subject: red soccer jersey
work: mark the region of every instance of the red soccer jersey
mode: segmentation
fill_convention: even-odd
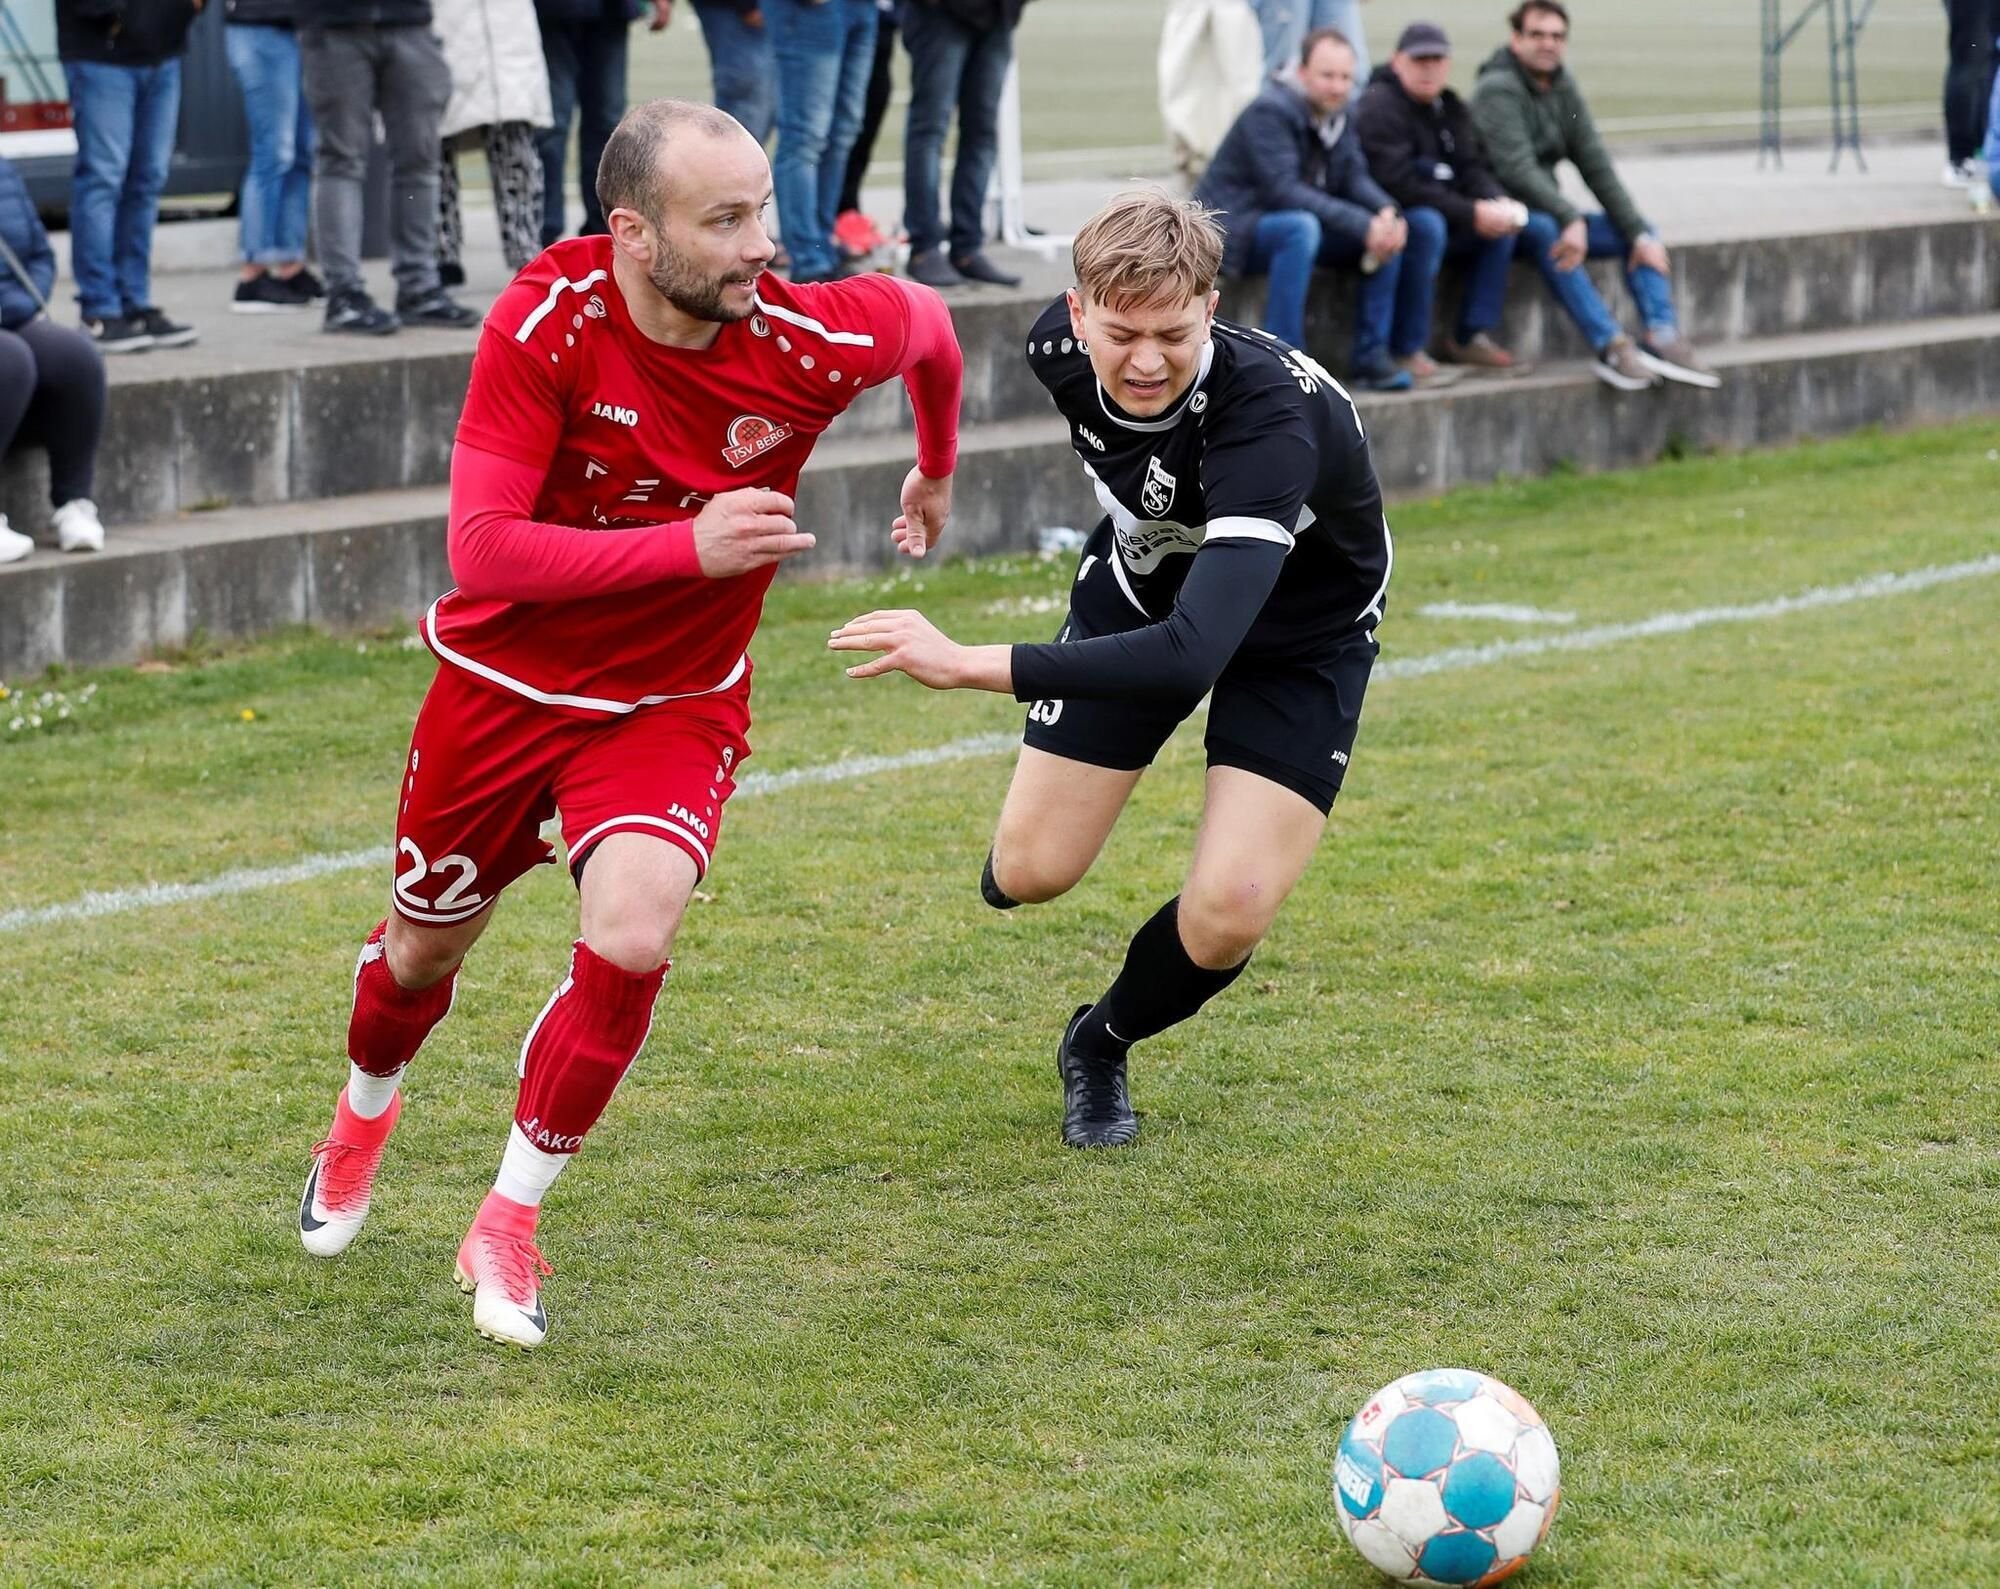
[[[792,494],[815,440],[863,389],[887,379],[903,365],[912,312],[904,288],[882,276],[797,288],[766,274],[758,283],[758,311],[751,319],[724,324],[712,346],[698,350],[656,344],[634,326],[612,273],[612,240],[598,236],[558,243],[521,272],[490,311],[476,355],[457,438],[467,446],[546,469],[533,517],[581,529],[624,529],[690,519],[717,493],[754,486]],[[724,689],[740,680],[774,566],[720,581],[694,574],[608,595],[543,602],[474,598],[455,588],[435,602],[423,621],[423,637],[441,660],[556,709],[596,716]]]

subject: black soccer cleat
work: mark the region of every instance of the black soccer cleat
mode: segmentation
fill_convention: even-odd
[[[986,903],[994,909],[1003,911],[1016,908],[1020,902],[1007,895],[998,885],[994,875],[993,862],[993,851],[989,849],[980,881],[981,894]]]
[[[1125,1060],[1106,1061],[1078,1054],[1070,1044],[1078,1024],[1092,1006],[1079,1006],[1067,1026],[1058,1051],[1058,1068],[1064,1091],[1063,1141],[1072,1148],[1120,1147],[1134,1143],[1140,1124],[1128,1097]]]

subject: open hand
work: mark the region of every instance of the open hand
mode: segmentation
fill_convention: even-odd
[[[793,516],[793,500],[782,493],[760,488],[746,488],[719,494],[704,505],[692,523],[695,550],[703,575],[712,578],[728,578],[755,570],[811,549],[816,544],[813,535],[798,532]]]
[[[1583,263],[1588,253],[1588,229],[1585,220],[1578,218],[1564,226],[1556,242],[1549,251],[1549,256],[1559,272],[1567,273]]]
[[[937,630],[922,614],[911,610],[873,611],[850,620],[829,637],[829,650],[875,652],[882,654],[845,670],[850,678],[863,679],[901,670],[920,683],[935,690],[959,687],[959,660],[964,649]]]
[[[892,540],[900,553],[915,558],[922,558],[941,537],[949,517],[952,499],[952,476],[932,480],[913,467],[904,481],[901,496],[902,513],[892,524]]]

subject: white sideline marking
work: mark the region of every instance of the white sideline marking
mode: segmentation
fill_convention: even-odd
[[[1951,583],[2000,575],[2000,552],[1973,560],[1900,573],[1877,574],[1840,586],[1820,587],[1755,603],[1662,613],[1637,621],[1446,650],[1419,657],[1389,660],[1373,670],[1381,678],[1415,678],[1552,653],[1601,649],[1633,639],[1680,634],[1720,624],[1756,622],[1802,612],[1911,593]],[[254,891],[390,863],[387,845],[362,850],[312,856],[286,866],[230,871],[201,882],[86,893],[65,903],[0,911],[0,933]],[[896,755],[861,756],[774,773],[749,772],[739,784],[739,795],[772,794],[799,786],[841,783],[875,775],[1007,752],[1019,745],[1017,733],[990,733]]]
[[[1433,618],[1487,620],[1525,624],[1570,624],[1576,621],[1576,613],[1538,609],[1531,606],[1500,603],[1467,604],[1454,601],[1446,601],[1427,604],[1417,609],[1417,616]]]

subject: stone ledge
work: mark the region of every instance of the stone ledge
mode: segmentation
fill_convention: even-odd
[[[1360,403],[1385,489],[1403,496],[1567,466],[1591,471],[1646,463],[1672,451],[1773,445],[1861,428],[1953,419],[2000,408],[2000,313],[1741,343],[1716,351],[1726,384],[1716,393],[1670,385],[1645,394],[1614,394],[1574,364],[1518,380],[1469,382],[1442,392],[1366,398]],[[301,621],[341,626],[412,615],[450,582],[443,552],[444,488],[334,498],[272,510],[235,509],[114,531],[107,552],[88,558],[45,552],[0,569],[0,676],[16,680],[58,660],[78,665],[123,662],[184,641],[197,630],[238,637]],[[1062,424],[1050,418],[991,425],[970,433],[963,448],[948,555],[1026,549],[1041,526],[1092,524],[1098,513]],[[800,487],[800,517],[821,536],[817,552],[793,567],[802,576],[886,566],[891,556],[887,528],[911,454],[904,437],[863,437],[823,443]]]

